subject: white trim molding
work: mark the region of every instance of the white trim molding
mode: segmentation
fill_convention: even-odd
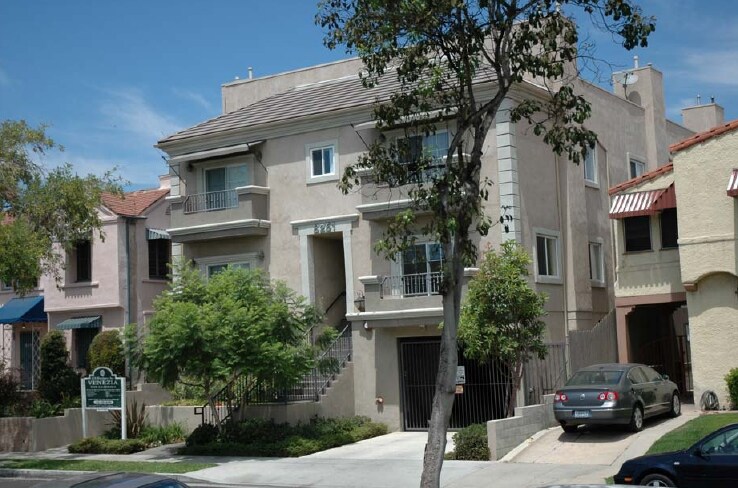
[[[532,229],[534,234],[533,245],[533,259],[535,280],[537,283],[552,284],[563,284],[562,268],[561,264],[562,260],[561,231],[535,227]],[[538,263],[538,236],[548,239],[555,239],[556,269],[556,275],[540,275]]]

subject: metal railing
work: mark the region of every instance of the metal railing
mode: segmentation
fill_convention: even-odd
[[[432,272],[430,273],[409,274],[397,276],[385,276],[382,281],[381,290],[381,298],[390,297],[411,297],[437,295],[440,291],[440,287],[442,280],[442,272]]]
[[[229,190],[217,191],[204,193],[187,195],[184,200],[183,207],[185,214],[211,211],[238,207],[238,195],[234,188]]]
[[[317,358],[315,366],[296,384],[289,388],[278,388],[269,382],[259,381],[251,375],[246,374],[239,376],[229,383],[222,389],[211,397],[211,401],[200,407],[195,407],[194,413],[201,416],[201,424],[209,423],[215,425],[224,423],[234,418],[241,408],[250,405],[277,403],[286,403],[304,401],[319,401],[321,396],[335,379],[340,371],[351,359],[352,349],[351,328],[350,324],[345,326],[333,343]],[[209,407],[212,401],[215,411]]]

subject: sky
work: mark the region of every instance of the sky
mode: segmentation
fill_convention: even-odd
[[[156,187],[158,175],[168,172],[161,152],[153,147],[158,139],[221,114],[220,86],[239,77],[246,78],[250,66],[257,77],[346,58],[344,50],[330,51],[322,45],[323,31],[313,23],[317,0],[155,0],[104,1],[100,0],[0,0],[0,119],[25,120],[33,125],[48,124],[48,134],[66,150],[50,153],[43,162],[51,167],[69,161],[79,173],[100,174],[116,166],[131,188]],[[641,66],[651,63],[664,74],[667,116],[680,123],[680,108],[695,105],[698,93],[706,103],[712,95],[725,109],[726,120],[738,119],[738,7],[735,0],[638,0],[646,13],[657,17],[657,30],[650,38],[648,48],[628,52],[612,42],[612,36],[580,23],[586,35],[597,44],[596,56],[609,62],[600,66],[600,82],[607,90],[610,71],[633,67],[633,55],[639,55]]]

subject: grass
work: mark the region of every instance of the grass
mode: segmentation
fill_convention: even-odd
[[[646,454],[656,454],[666,452],[671,452],[686,449],[705,436],[726,425],[734,423],[738,423],[738,413],[727,413],[723,414],[706,414],[689,421],[680,427],[664,435],[653,444]]]
[[[179,474],[199,470],[216,466],[216,464],[208,463],[174,462],[145,462],[82,460],[68,460],[46,459],[33,460],[11,459],[0,461],[0,468],[11,469],[63,470],[68,471],[120,471],[146,473],[156,473]]]

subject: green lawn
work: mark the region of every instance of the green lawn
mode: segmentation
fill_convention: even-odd
[[[703,415],[690,421],[678,428],[664,435],[653,444],[646,454],[653,454],[676,451],[686,449],[708,434],[726,425],[733,423],[738,423],[738,413],[725,413],[723,414],[709,414]]]
[[[216,466],[216,464],[204,463],[176,462],[171,463],[165,462],[102,461],[94,460],[60,460],[52,459],[30,460],[12,459],[10,460],[0,460],[0,468],[21,469],[59,470],[82,471],[120,471],[150,473],[157,473],[180,474]]]

